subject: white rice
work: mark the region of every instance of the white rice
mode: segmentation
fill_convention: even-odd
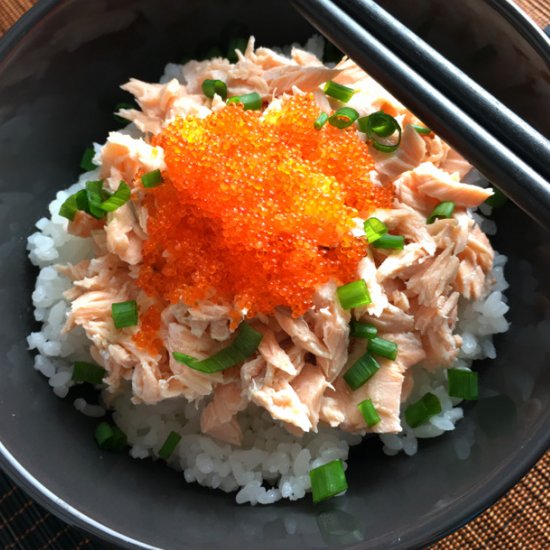
[[[361,436],[349,434],[337,429],[320,427],[318,434],[309,433],[298,439],[272,419],[267,412],[252,405],[238,416],[244,435],[243,446],[237,448],[202,434],[199,425],[200,408],[182,398],[170,400],[154,405],[135,405],[130,402],[131,393],[128,389],[113,402],[114,420],[128,437],[131,457],[157,459],[160,448],[172,430],[183,437],[168,462],[170,466],[183,472],[185,480],[229,492],[236,491],[236,503],[269,504],[282,499],[296,500],[303,497],[310,488],[309,470],[335,459],[347,460],[349,447],[361,442]],[[66,190],[58,192],[55,200],[49,205],[50,217],[40,219],[36,225],[38,231],[28,238],[29,258],[40,270],[32,297],[35,319],[42,322],[41,330],[28,335],[29,348],[37,351],[34,367],[45,376],[57,397],[66,397],[72,385],[72,363],[76,360],[89,360],[89,343],[82,328],[66,334],[61,333],[69,309],[62,293],[70,287],[70,282],[56,272],[55,264],[76,263],[93,255],[91,240],[72,236],[67,233],[67,220],[58,215],[59,208],[66,198],[84,186],[84,182],[100,178],[96,170],[82,175],[79,181]],[[492,274],[496,282],[488,296],[477,302],[460,304],[457,332],[463,336],[462,348],[454,367],[469,369],[473,360],[497,357],[491,335],[508,330],[508,324],[504,316],[508,309],[503,291],[507,288],[503,270],[507,258],[497,254]],[[437,395],[441,402],[442,412],[423,425],[413,429],[408,426],[402,414],[403,432],[397,435],[387,434],[379,436],[386,454],[395,455],[401,452],[411,456],[417,452],[419,439],[436,437],[454,429],[464,413],[457,400],[448,396],[446,370],[430,373],[415,366],[415,386],[407,402],[403,404],[402,410],[429,391]],[[83,414],[99,418],[105,414],[105,409],[79,398],[74,400],[74,407]],[[459,458],[467,458],[472,442],[466,438],[457,442],[456,451]],[[473,214],[484,231],[492,235],[496,230],[495,223],[478,214]],[[131,134],[131,125],[126,131]]]

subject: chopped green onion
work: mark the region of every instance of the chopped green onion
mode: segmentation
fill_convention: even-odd
[[[127,444],[127,438],[123,431],[115,425],[113,428],[114,436],[113,440],[111,444],[111,450],[115,452],[122,451]]]
[[[401,140],[401,132],[399,129],[399,134],[398,141],[394,144],[388,145],[377,141],[373,141],[373,144],[372,142],[373,147],[379,151],[386,153],[391,153],[397,150],[400,144]]]
[[[355,92],[355,90],[346,86],[336,83],[332,81],[328,81],[325,85],[323,89],[324,93],[328,96],[332,97],[344,103],[348,102],[353,96]]]
[[[435,207],[430,215],[427,219],[427,224],[432,224],[436,219],[447,218],[451,218],[455,207],[455,203],[451,201],[443,201]]]
[[[93,363],[81,362],[75,362],[73,367],[72,380],[76,382],[85,382],[93,384],[101,384],[106,373],[105,369]]]
[[[368,352],[391,360],[395,360],[397,356],[398,350],[398,346],[394,342],[378,337],[374,337],[369,340],[368,345]]]
[[[464,370],[454,369],[448,369],[448,392],[449,396],[469,400],[478,400],[478,373]]]
[[[387,228],[385,224],[375,217],[371,217],[364,222],[364,229],[368,242],[372,244],[374,242],[387,233]]]
[[[116,105],[114,111],[115,114],[113,116],[116,121],[121,124],[128,124],[130,121],[117,114],[119,110],[126,109],[135,109],[135,105],[127,102],[123,102]]]
[[[230,345],[206,359],[200,360],[179,352],[173,352],[173,356],[175,360],[186,365],[195,370],[210,374],[222,371],[243,362],[249,357],[255,353],[263,337],[262,333],[258,332],[249,325],[243,322],[239,326],[236,333],[236,337]]]
[[[105,217],[106,213],[102,206],[103,201],[110,195],[103,190],[103,181],[99,180],[100,181],[90,181],[86,183],[86,208],[81,208],[97,219]],[[77,204],[78,202],[78,196],[77,198]]]
[[[221,80],[214,80],[208,79],[203,81],[202,86],[202,90],[206,97],[213,98],[216,93],[219,96],[225,101],[227,97],[227,87],[226,83]]]
[[[116,192],[111,195],[111,196],[101,203],[101,208],[106,212],[112,212],[116,210],[120,207],[124,205],[130,199],[131,195],[131,190],[129,186],[123,181],[121,181],[118,188]]]
[[[80,168],[86,172],[91,171],[96,169],[97,167],[92,161],[95,155],[95,152],[93,148],[86,148],[83,154],[80,164]]]
[[[350,326],[350,336],[355,337],[369,339],[376,337],[377,333],[377,328],[373,325],[369,323],[361,322],[353,320]]]
[[[437,396],[432,393],[428,392],[419,400],[416,403],[409,405],[405,412],[405,418],[408,425],[413,428],[425,423],[432,417],[438,414],[442,411],[441,404]]]
[[[368,353],[366,353],[347,370],[343,377],[345,381],[352,390],[356,390],[367,382],[380,368],[380,366],[376,360]]]
[[[404,246],[404,237],[399,235],[395,235],[385,234],[372,243],[375,248],[386,249],[390,249],[403,250]]]
[[[118,329],[134,326],[138,324],[138,310],[136,300],[117,303],[113,303],[111,307],[112,318],[115,326]]]
[[[95,438],[98,445],[101,449],[117,452],[122,450],[126,446],[127,442],[126,436],[116,425],[112,425],[104,421],[97,426],[95,433]]]
[[[166,460],[170,457],[176,448],[179,443],[181,439],[181,435],[173,431],[168,435],[168,436],[160,449],[158,454],[161,459]]]
[[[217,46],[212,46],[207,49],[205,53],[205,59],[219,58],[223,58],[225,56],[224,55],[221,49]]]
[[[381,421],[380,417],[371,399],[367,399],[358,404],[358,408],[362,415],[367,425],[371,427],[375,425]]]
[[[371,141],[374,148],[382,152],[390,153],[396,150],[400,146],[402,132],[401,127],[395,118],[382,111],[378,111],[365,117],[361,117],[358,121],[359,130],[367,135],[367,138]],[[397,141],[393,143],[386,143],[379,138],[388,138],[396,132],[398,133]]]
[[[195,368],[195,365],[199,364],[201,360],[195,358],[186,354],[179,352],[173,352],[172,355],[176,361],[191,367],[191,368]]]
[[[378,111],[367,116],[361,117],[358,121],[358,126],[360,131],[368,135],[372,134],[381,137],[390,137],[396,130],[398,125],[394,118],[382,111]]]
[[[85,189],[79,191],[67,199],[60,209],[59,213],[72,221],[77,210],[85,212],[99,219],[103,218],[106,214],[101,208],[101,202],[104,200],[102,196],[108,197],[109,194],[101,190],[102,182],[88,182]],[[89,205],[92,200],[92,206]]]
[[[66,218],[71,221],[73,221],[77,211],[78,211],[77,196],[77,192],[67,198],[61,206],[59,211],[59,215]]]
[[[425,135],[429,135],[431,132],[432,131],[428,128],[424,126],[413,124],[410,125],[417,133]]]
[[[366,284],[364,280],[360,279],[337,288],[337,294],[341,305],[343,309],[349,309],[366,305],[372,303],[370,295]]]
[[[253,93],[241,95],[242,96],[234,96],[226,100],[226,104],[237,103],[242,103],[245,110],[260,110],[262,107],[262,101],[261,97],[258,93],[254,92]]]
[[[493,208],[500,208],[506,203],[508,199],[506,195],[499,189],[495,187],[493,188],[494,194],[487,199],[486,198],[485,204]]]
[[[105,448],[105,444],[109,441],[111,441],[114,435],[112,427],[108,422],[101,422],[97,427],[95,433],[95,439],[101,449]]]
[[[146,188],[152,188],[157,186],[163,183],[162,172],[158,169],[147,173],[141,176],[142,185]]]
[[[318,116],[318,117],[314,123],[314,127],[316,130],[320,130],[325,124],[328,121],[329,117],[327,113],[323,112]]]
[[[350,107],[342,107],[329,117],[328,122],[333,126],[340,129],[344,129],[352,125],[356,121],[360,114],[354,109]]]
[[[326,500],[343,492],[348,489],[348,484],[346,478],[342,461],[338,459],[313,469],[309,473],[311,484],[313,502],[316,503]]]
[[[79,191],[74,195],[75,197],[76,203],[78,210],[85,211],[83,212],[89,213],[88,210],[88,202],[87,193],[86,189],[83,189]]]
[[[248,39],[241,37],[237,37],[229,40],[227,58],[231,62],[229,63],[234,63],[238,61],[238,57],[236,53],[237,48],[242,53],[244,53],[246,49],[248,44]]]

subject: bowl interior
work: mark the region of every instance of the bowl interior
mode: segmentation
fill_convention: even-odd
[[[500,229],[494,241],[497,249],[509,256],[508,268],[511,332],[497,339],[498,360],[480,364],[481,401],[466,406],[466,416],[454,432],[434,441],[421,441],[421,452],[413,458],[383,456],[379,443],[372,439],[352,450],[348,477],[351,488],[346,496],[315,507],[308,500],[266,507],[236,506],[234,497],[185,483],[181,475],[151,461],[136,461],[127,456],[100,453],[92,437],[95,421],[77,414],[70,400],[61,401],[50,392],[46,380],[33,369],[25,338],[34,325],[30,301],[36,271],[26,259],[25,239],[56,192],[76,179],[81,152],[93,141],[103,141],[107,132],[115,127],[111,112],[117,103],[127,98],[117,87],[131,77],[157,81],[166,63],[195,55],[199,49],[224,42],[233,34],[253,33],[261,45],[281,45],[304,41],[314,32],[287,4],[279,1],[120,0],[108,2],[43,1],[33,17],[0,47],[0,217],[4,229],[0,234],[0,347],[3,355],[0,399],[2,464],[25,488],[67,520],[119,544],[175,548],[221,547],[312,548],[339,546],[379,548],[416,546],[456,527],[495,499],[523,473],[547,447],[550,418],[550,375],[546,366],[550,350],[550,307],[548,235],[510,204],[495,215]],[[491,69],[498,75],[500,57],[492,56]],[[533,67],[539,62],[532,50]]]

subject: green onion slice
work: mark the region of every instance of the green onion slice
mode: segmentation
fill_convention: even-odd
[[[253,93],[241,95],[242,96],[235,96],[228,98],[226,102],[227,104],[236,103],[242,103],[245,110],[260,110],[262,107],[262,101],[261,97],[258,93],[254,92]]]
[[[385,234],[373,242],[372,244],[375,248],[386,249],[390,249],[403,250],[404,246],[404,237],[399,235],[393,235]]]
[[[210,374],[222,371],[243,362],[249,357],[255,353],[264,335],[254,329],[249,324],[242,322],[236,332],[236,337],[229,346],[221,350],[210,357],[203,360],[200,360],[179,352],[173,352],[173,356],[175,360],[201,372]]]
[[[93,363],[81,362],[75,362],[73,367],[72,380],[76,382],[85,382],[93,384],[101,384],[106,373],[105,369]]]
[[[74,220],[75,214],[79,210],[91,215],[97,219],[104,218],[107,212],[115,210],[130,198],[130,189],[123,181],[117,191],[112,195],[103,188],[103,181],[98,181],[90,181],[86,183],[86,188],[70,196],[61,206],[59,212],[60,215],[70,220]]]
[[[418,133],[424,135],[429,135],[431,132],[432,131],[428,128],[424,126],[413,124],[409,125]]]
[[[332,81],[328,81],[325,85],[323,89],[324,93],[328,96],[332,97],[344,103],[348,102],[353,96],[355,92],[355,90],[346,86],[336,83]]]
[[[237,49],[243,53],[244,53],[246,49],[248,44],[248,40],[243,37],[237,37],[229,40],[228,46],[227,59],[231,62],[229,63],[234,63],[238,61],[238,57],[236,53]]]
[[[314,129],[319,130],[325,125],[329,118],[328,114],[324,112],[322,112],[315,121],[314,124]]]
[[[77,211],[78,211],[77,196],[77,192],[67,198],[61,206],[59,211],[59,215],[66,218],[71,221],[73,221]]]
[[[326,500],[343,492],[348,489],[348,485],[345,474],[342,460],[335,460],[313,469],[309,473],[311,484],[313,502],[316,503]]]
[[[353,337],[369,339],[376,337],[377,333],[377,328],[373,325],[369,323],[352,320],[350,327],[350,335]]]
[[[118,329],[134,326],[138,324],[138,309],[136,300],[117,303],[113,303],[111,307],[112,318],[115,326]]]
[[[367,135],[367,137],[371,142],[374,148],[382,152],[390,153],[396,151],[400,144],[402,133],[401,127],[395,118],[382,111],[378,111],[367,116],[359,118],[358,122],[359,130]],[[396,133],[397,131],[397,140],[393,143],[389,143],[380,140],[388,138]]]
[[[368,305],[372,303],[371,297],[366,284],[364,280],[360,279],[337,288],[337,295],[343,309],[348,309]]]
[[[381,421],[380,417],[371,399],[368,399],[363,401],[357,406],[363,417],[367,425],[371,427],[375,425]]]
[[[343,377],[345,381],[352,390],[356,390],[367,382],[380,368],[380,366],[376,360],[368,353],[366,353],[347,370]]]
[[[393,342],[376,336],[376,337],[370,339],[368,343],[368,352],[372,354],[387,358],[387,359],[394,360],[396,359],[398,351],[398,346]]]
[[[92,161],[95,155],[94,149],[90,147],[91,148],[86,148],[83,154],[80,164],[80,168],[86,172],[91,171],[96,169],[97,167]]]
[[[455,207],[455,203],[451,201],[443,201],[435,207],[430,215],[427,219],[427,224],[432,224],[436,219],[451,218]]]
[[[121,181],[118,188],[116,192],[111,195],[111,196],[101,203],[101,208],[106,212],[112,212],[116,210],[125,204],[130,199],[131,195],[131,190],[129,186],[123,181]]]
[[[367,241],[371,244],[387,233],[388,230],[386,225],[377,218],[375,217],[371,217],[364,222],[364,229],[367,239]]]
[[[85,211],[83,212],[89,213],[88,201],[87,194],[87,189],[83,189],[79,191],[74,195],[76,203],[78,210]]]
[[[486,199],[485,204],[493,208],[499,208],[503,206],[508,200],[507,196],[498,189],[499,188],[493,187],[494,194]]]
[[[359,130],[367,135],[371,134],[380,137],[389,137],[397,130],[398,124],[396,120],[390,115],[382,111],[378,111],[365,117],[361,117],[358,121]]]
[[[192,368],[196,368],[196,366],[200,364],[201,360],[195,358],[195,357],[179,352],[173,352],[172,355],[176,361]],[[195,370],[200,370],[199,368]]]
[[[204,55],[204,59],[222,58],[225,56],[224,55],[221,49],[217,46],[211,46],[206,50]]]
[[[163,178],[160,170],[158,169],[147,173],[141,176],[142,185],[146,188],[153,188],[158,186],[163,183]]]
[[[469,400],[478,400],[478,374],[474,372],[453,368],[448,370],[448,396]]]
[[[85,195],[77,195],[77,203],[80,209],[85,211],[97,219],[105,217],[106,213],[102,206],[103,201],[109,197],[109,194],[103,190],[103,181],[99,180],[100,181],[90,181],[86,183]]]
[[[179,443],[181,439],[181,435],[176,432],[172,431],[168,436],[160,449],[158,454],[161,459],[166,460],[170,457],[176,448]]]
[[[359,117],[359,113],[354,109],[350,107],[343,107],[338,109],[335,113],[328,118],[328,122],[333,126],[340,129],[344,129],[352,125]]]
[[[118,427],[107,422],[103,421],[97,427],[95,433],[95,438],[98,445],[101,449],[117,452],[122,450],[126,446],[127,442],[126,436]]]
[[[428,392],[419,400],[416,403],[409,405],[405,412],[405,417],[406,421],[411,428],[414,428],[427,422],[432,417],[440,413],[442,410],[440,402],[435,394]]]
[[[116,121],[121,124],[128,124],[130,121],[117,114],[120,110],[124,109],[128,110],[131,109],[135,109],[136,107],[133,103],[123,102],[116,105],[114,110],[114,114],[113,116]]]
[[[221,80],[216,80],[208,79],[203,81],[202,86],[202,90],[206,97],[213,98],[216,93],[219,96],[225,101],[227,98],[227,87],[226,83]]]

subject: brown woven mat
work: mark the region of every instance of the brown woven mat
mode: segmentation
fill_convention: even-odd
[[[455,533],[432,546],[430,550],[483,549],[503,549],[550,550],[550,452],[546,453],[529,473],[504,497],[480,516]],[[67,526],[36,505],[3,476],[0,480],[0,547],[5,550],[28,549],[52,550],[63,549],[89,549],[101,547],[78,531]],[[0,0],[0,36],[27,10],[35,4],[37,0]],[[518,4],[543,28],[550,23],[550,0],[517,0]]]

